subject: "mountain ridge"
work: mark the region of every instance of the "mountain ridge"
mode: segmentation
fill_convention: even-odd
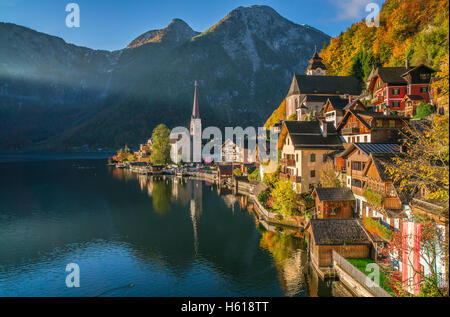
[[[0,114],[5,120],[0,126],[0,148],[17,150],[30,149],[55,149],[70,150],[81,146],[96,147],[117,147],[126,143],[130,145],[138,144],[150,136],[153,127],[162,122],[171,127],[189,124],[194,80],[199,81],[200,111],[204,124],[222,127],[233,125],[261,125],[265,118],[281,100],[294,72],[303,72],[316,46],[321,47],[331,38],[310,27],[297,24],[286,19],[267,6],[237,8],[203,33],[196,32],[181,19],[173,19],[166,28],[145,32],[129,43],[132,47],[114,51],[94,50],[87,48],[80,48],[63,40],[45,41],[29,32],[17,32],[13,37],[0,26],[0,43],[5,44],[7,54],[0,52]],[[56,113],[60,119],[58,125],[46,118],[54,118]]]

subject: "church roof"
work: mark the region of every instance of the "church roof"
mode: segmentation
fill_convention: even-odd
[[[305,94],[328,95],[342,95],[346,94],[353,95],[359,95],[361,92],[360,84],[357,78],[353,76],[319,76],[299,75],[295,74],[288,96],[295,94]]]

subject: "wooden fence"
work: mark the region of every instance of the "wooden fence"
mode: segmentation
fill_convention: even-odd
[[[350,276],[368,291],[376,297],[393,297],[378,285],[372,281],[371,281],[369,277],[363,273],[357,268],[340,255],[340,254],[333,250],[332,252],[333,262],[333,266],[337,265]]]

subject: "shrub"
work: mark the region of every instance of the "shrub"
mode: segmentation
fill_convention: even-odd
[[[248,180],[251,181],[259,181],[260,179],[259,170],[255,169],[253,172],[248,175]]]

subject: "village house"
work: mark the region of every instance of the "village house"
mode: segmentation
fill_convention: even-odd
[[[299,120],[300,118],[298,111],[303,106],[303,113],[305,113],[317,115],[329,98],[350,96],[355,99],[361,92],[360,84],[357,78],[352,76],[326,76],[326,69],[316,51],[306,71],[306,75],[294,75],[286,100],[286,120],[296,113]]]
[[[324,164],[330,159],[329,154],[339,150],[343,150],[342,142],[333,125],[323,121],[284,121],[278,143],[278,149],[281,153],[280,163],[281,167],[280,178],[289,180],[293,183],[293,187],[296,192],[301,193],[307,192],[313,189],[320,181],[320,172]]]
[[[399,154],[391,153],[371,153],[368,161],[362,173],[362,186],[361,191],[364,198],[362,205],[361,213],[363,217],[379,218],[383,224],[390,228],[401,229],[401,219],[405,218],[405,213],[409,208],[409,198],[399,192],[396,185],[392,181],[387,172],[387,168],[385,164],[393,163],[393,157]]]
[[[312,195],[315,199],[315,203],[316,219],[339,219],[354,218],[354,213],[355,199],[352,192],[349,188],[315,188]]]
[[[372,242],[371,237],[368,232],[364,229],[361,219],[311,219],[306,228],[308,233],[309,249],[311,261],[313,265],[322,275],[326,272],[331,269],[332,263],[332,251],[335,251],[345,258],[370,258],[372,253]]]
[[[135,156],[138,162],[149,162],[149,160],[152,150],[152,140],[150,139],[144,144],[140,144],[140,146],[139,151],[135,152]]]
[[[345,98],[337,97],[332,98],[328,98],[322,110],[325,121],[333,123],[336,128],[340,122],[343,118],[345,114],[346,110],[352,109],[353,110],[365,111],[366,109],[362,102],[358,100],[354,100],[350,97],[349,99]]]
[[[347,187],[351,189],[355,197],[355,211],[359,216],[363,217],[363,211],[366,211],[366,199],[363,194],[364,186],[366,181],[363,173],[370,159],[370,155],[373,153],[396,153],[400,151],[400,145],[393,143],[356,143],[352,144],[346,144],[346,149],[337,155],[336,160],[336,168],[345,175],[345,183]]]
[[[336,129],[346,142],[351,143],[370,143],[397,142],[399,135],[399,131],[404,127],[408,120],[407,118],[394,115],[385,115],[382,113],[377,113],[365,111],[354,110],[348,109],[343,118],[338,125]]]
[[[424,65],[414,66],[410,66],[407,60],[404,67],[380,67],[372,70],[367,82],[367,90],[373,97],[371,102],[376,112],[388,112],[395,111],[403,115],[405,111],[406,100],[403,99],[407,94],[411,98],[422,98],[424,102],[430,103],[430,96],[429,92],[431,76],[435,71],[429,67]]]
[[[252,164],[256,163],[257,159],[257,146],[253,149],[249,149],[249,141],[248,137],[244,137],[243,144],[236,144],[236,142],[230,139],[226,139],[221,148],[222,154],[222,161],[227,163],[242,164]],[[255,139],[255,146],[257,143]]]

